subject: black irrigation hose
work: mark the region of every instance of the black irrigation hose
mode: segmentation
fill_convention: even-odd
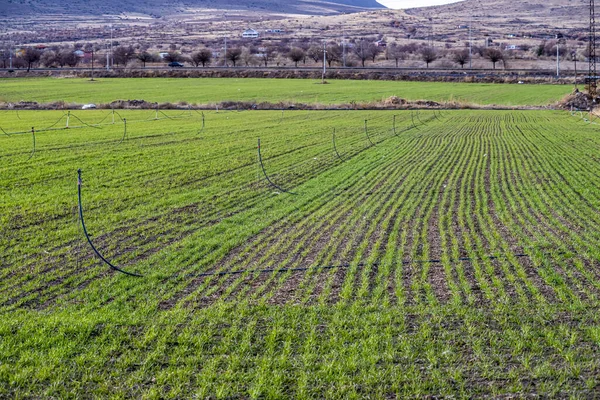
[[[8,132],[7,133],[1,126],[0,129],[5,135],[10,137],[12,135],[10,134]]]
[[[62,115],[55,123],[43,129],[38,131],[38,132],[48,130],[52,128],[58,124],[64,117],[65,119],[65,114]]]
[[[423,125],[425,125],[425,123],[423,123],[423,122],[420,118],[420,110],[417,110],[416,115],[419,122]]]
[[[273,273],[296,272],[314,270],[346,269],[352,267],[353,265],[360,268],[369,266],[378,267],[383,264],[377,263],[360,263],[358,264],[348,264],[320,266],[289,268],[272,268],[266,269],[244,270],[218,272],[195,274],[187,274],[186,277],[200,277],[217,276],[238,275],[246,273],[258,273],[262,274],[267,273]],[[476,258],[463,257],[455,259],[450,259],[449,262],[476,261],[503,259],[507,259],[510,255],[504,255],[502,256],[487,256]],[[443,262],[443,260],[437,259],[433,259],[429,260],[402,261],[401,265],[420,264],[438,264]],[[514,258],[530,258],[532,255],[524,254],[514,254]],[[564,251],[557,254],[562,255],[566,254]]]
[[[19,114],[19,110],[17,109],[15,109],[16,114],[18,119],[21,120],[22,120]]]
[[[127,119],[125,118],[123,118],[124,126],[124,130],[123,135],[121,139],[118,144],[119,145],[126,139],[127,135]]]
[[[124,119],[118,112],[113,109],[114,110],[112,110],[114,114],[115,114],[123,121]]]
[[[333,147],[336,154],[341,161],[345,161],[344,160],[339,153],[336,146],[335,135],[336,131],[334,127],[333,134]]]
[[[36,141],[35,130],[33,126],[31,130],[33,142],[33,147],[32,152],[28,159],[29,161],[35,155],[36,149]]]
[[[297,194],[287,190],[280,187],[271,181],[271,180],[267,174],[263,163],[261,153],[260,138],[258,138],[258,152],[259,162],[261,166],[264,175],[268,182],[275,188],[281,191],[286,193],[296,195],[294,194]]]
[[[77,116],[73,114],[70,114],[70,116],[75,118],[76,119],[84,125],[88,127],[98,129],[102,129],[102,128],[97,126],[91,125],[83,121]]]
[[[414,128],[418,130],[420,130],[416,125],[414,119],[414,113],[411,109],[411,119],[413,127]]]
[[[138,274],[129,272],[117,267],[104,258],[99,252],[94,245],[90,238],[85,224],[82,205],[82,198],[81,191],[82,185],[81,168],[78,171],[78,199],[79,213],[80,219],[84,234],[88,242],[92,249],[99,258],[111,268],[114,270],[129,276],[138,277],[143,277],[143,275]]]
[[[393,133],[396,137],[397,136],[396,125],[396,115],[393,115]]]
[[[201,115],[202,117],[202,126],[200,131],[198,131],[198,134],[202,133],[205,129],[205,116],[203,111]]]
[[[364,122],[364,131],[367,138],[367,139],[372,146],[376,146],[375,145],[371,140],[368,133],[368,120],[365,119]]]

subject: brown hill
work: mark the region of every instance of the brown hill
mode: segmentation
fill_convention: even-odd
[[[136,13],[154,16],[171,16],[196,10],[213,10],[220,13],[228,11],[258,11],[270,14],[331,15],[329,14],[356,12],[368,9],[377,9],[385,8],[374,0],[302,0],[290,1],[268,0],[233,1],[221,0],[176,0],[172,1],[156,0],[104,0],[100,1],[78,0],[44,0],[10,1],[0,1],[0,16],[24,17],[28,18],[38,15],[56,14],[69,15],[87,15],[91,16],[112,15],[127,13]]]

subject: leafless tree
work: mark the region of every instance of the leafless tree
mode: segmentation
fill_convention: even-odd
[[[248,67],[257,65],[259,63],[256,56],[253,52],[251,48],[244,48],[241,55],[241,60],[243,61],[244,65]]]
[[[316,63],[323,59],[323,50],[322,46],[315,45],[311,45],[307,51],[307,53],[308,57],[312,59]]]
[[[339,62],[342,60],[343,52],[343,48],[339,45],[335,43],[331,44],[326,47],[327,55],[327,62],[329,66],[330,68],[332,64],[334,62]]]
[[[386,49],[386,58],[395,60],[395,65],[397,69],[399,66],[399,60],[401,60],[405,59],[406,55],[406,54],[403,47],[399,46],[395,43],[390,44]]]
[[[39,61],[41,57],[41,52],[38,50],[34,48],[27,48],[22,56],[21,56],[23,60],[26,64],[27,66],[27,72],[28,70],[29,72],[33,65]]]
[[[452,55],[452,60],[463,68],[469,61],[470,57],[469,50],[467,49],[461,49],[463,50],[458,50],[453,52]]]
[[[168,63],[181,61],[182,60],[182,56],[178,53],[171,51],[173,52],[168,52],[162,59]]]
[[[126,66],[129,61],[135,56],[135,49],[131,46],[120,46],[115,48],[113,52],[113,57],[115,64],[120,65]]]
[[[264,51],[259,52],[257,56],[264,65],[266,67],[267,67],[269,62],[274,58],[274,54],[275,52],[273,48],[271,47],[266,47],[262,50]]]
[[[298,63],[304,59],[305,57],[305,51],[300,48],[296,47],[294,47],[289,51],[288,56],[293,63],[294,61],[296,69],[298,67]]]
[[[225,56],[227,60],[231,61],[233,65],[233,67],[236,67],[236,63],[238,62],[241,57],[242,53],[242,49],[240,48],[231,48],[230,50],[229,48]]]
[[[201,63],[202,67],[204,67],[212,62],[212,53],[209,49],[205,48],[203,48],[197,52],[193,53],[191,57],[193,63],[197,68]]]
[[[503,60],[504,58],[504,54],[501,49],[495,48],[487,48],[485,52],[484,53],[484,57],[490,61],[493,65],[493,69],[497,68],[496,67],[496,63]]]
[[[144,68],[146,67],[146,63],[152,62],[156,61],[156,57],[152,54],[146,51],[143,51],[143,52],[136,54],[135,58],[141,62]]]
[[[80,60],[80,58],[75,54],[73,50],[64,50],[58,55],[59,59],[59,63],[61,67],[65,66],[66,65],[69,67],[73,68],[77,66]]]
[[[421,59],[426,63],[427,68],[429,68],[429,64],[433,62],[438,59],[438,54],[435,48],[434,48],[430,46],[426,46],[421,49],[420,52]]]
[[[365,66],[365,61],[371,57],[371,53],[369,48],[372,43],[366,40],[362,40],[355,44],[354,51],[354,53],[359,60],[361,61],[363,69]]]

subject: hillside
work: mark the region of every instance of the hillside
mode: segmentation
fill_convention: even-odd
[[[11,0],[0,2],[0,17],[13,16],[31,17],[37,15],[52,14],[97,16],[104,15],[113,15],[125,13],[135,13],[155,16],[163,16],[167,17],[197,10],[213,10],[220,13],[228,11],[258,11],[269,14],[327,15],[331,14],[353,12],[382,8],[382,5],[373,0],[300,0],[285,2],[274,0],[257,0],[232,2],[225,0],[178,0],[166,2],[162,0],[105,0],[101,2],[92,2],[84,0],[70,0],[57,2],[52,0],[26,0],[18,2]]]
[[[585,0],[529,0],[523,1],[501,0],[467,0],[442,6],[418,8],[406,10],[407,14],[428,20],[435,27],[448,27],[448,22],[458,22],[467,23],[472,18],[474,28],[492,27],[490,34],[500,31],[518,33],[524,32],[542,34],[550,34],[562,31],[587,28],[589,24],[589,2]],[[451,24],[449,28],[456,28]]]

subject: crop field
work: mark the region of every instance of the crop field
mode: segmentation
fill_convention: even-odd
[[[356,102],[378,102],[395,95],[410,101],[425,100],[442,102],[453,101],[489,105],[494,104],[508,106],[542,106],[555,103],[571,92],[572,87],[565,85],[520,85],[498,84],[388,81],[330,80],[328,86],[316,81],[296,79],[244,79],[210,78],[202,79],[134,78],[100,79],[91,83],[88,79],[66,78],[2,79],[0,95],[0,102],[16,102],[27,100],[45,103],[61,101],[83,103],[107,103],[120,99],[141,99],[151,102],[167,102],[176,103],[183,99],[194,104],[210,104],[216,99],[223,101],[262,102],[292,102],[329,105]]]
[[[0,398],[52,397],[235,398],[427,398],[437,396],[466,397],[596,397],[600,392],[600,163],[600,128],[568,113],[555,111],[204,111],[97,110],[91,111],[2,111],[0,115],[0,353]],[[82,230],[80,208],[92,243],[106,260],[134,277],[112,269],[95,254]]]

